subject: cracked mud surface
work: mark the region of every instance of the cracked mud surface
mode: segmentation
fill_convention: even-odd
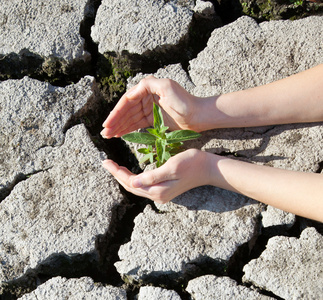
[[[131,34],[135,27],[121,37],[111,23],[104,23],[104,13],[109,7],[109,1],[62,1],[48,5],[39,0],[34,2],[35,7],[15,1],[0,7],[0,96],[1,131],[0,136],[0,214],[1,218],[0,263],[0,299],[63,299],[72,293],[76,299],[86,296],[90,299],[185,299],[211,299],[230,291],[229,297],[252,299],[289,299],[300,277],[290,284],[282,280],[278,289],[272,281],[261,282],[253,276],[269,276],[271,265],[268,261],[278,264],[278,272],[284,276],[284,269],[306,259],[310,280],[321,280],[323,265],[318,258],[323,256],[322,224],[276,210],[243,196],[213,187],[203,187],[187,192],[165,206],[156,205],[150,201],[127,193],[101,166],[101,160],[107,156],[136,173],[141,172],[138,162],[126,144],[121,139],[103,140],[100,135],[101,124],[124,91],[149,73],[176,80],[192,93],[203,96],[246,88],[276,80],[323,62],[320,54],[322,35],[318,29],[323,23],[322,17],[299,20],[294,23],[256,23],[251,18],[243,17],[235,10],[236,17],[232,20],[224,13],[225,7],[212,0],[216,12],[210,13],[210,3],[206,5],[199,1],[162,1],[157,4],[147,0],[147,8],[139,1],[117,1],[113,8],[115,17],[134,26],[138,25],[133,16],[149,16],[149,22],[141,25],[147,35],[140,37],[146,42],[140,44]],[[311,172],[322,173],[323,159],[323,124],[305,124],[208,131],[187,146],[260,164]],[[178,18],[186,18],[181,38],[169,39],[167,21],[157,33],[159,21],[153,22],[153,17],[160,9],[162,17],[170,23]],[[291,245],[291,259],[285,267],[281,260],[286,245]],[[130,18],[118,15],[118,2],[129,9]],[[309,286],[308,296],[313,299],[323,291]],[[13,10],[25,16],[24,20],[18,16],[20,26],[15,25]],[[28,37],[11,47],[16,35]],[[113,47],[105,44],[107,34],[111,36]],[[203,7],[203,11],[192,11],[197,2]],[[303,246],[309,256],[297,256]],[[39,47],[39,29],[42,33],[43,48]],[[257,264],[267,267],[263,274],[257,268]]]

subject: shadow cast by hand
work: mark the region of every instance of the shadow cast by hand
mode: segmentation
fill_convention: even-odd
[[[323,122],[316,123],[288,124],[283,125],[267,126],[260,127],[240,128],[216,129],[203,132],[200,138],[185,145],[189,148],[196,148],[219,155],[234,157],[245,161],[266,164],[276,160],[285,160],[289,157],[280,154],[262,155],[260,154],[264,153],[272,139],[283,134],[289,138],[282,138],[282,142],[276,147],[281,149],[295,147],[309,130],[314,127],[323,126]],[[290,131],[290,135],[287,135],[288,131]]]
[[[214,154],[226,156],[253,163],[269,164],[276,160],[287,160],[291,158],[283,155],[262,155],[270,143],[271,139],[290,130],[292,134],[286,135],[287,139],[282,138],[283,144],[276,147],[295,147],[300,140],[307,131],[314,127],[323,126],[323,122],[319,123],[314,123],[294,124],[248,128],[217,129],[204,132],[200,138],[185,144],[190,148],[197,148]],[[191,190],[175,198],[172,202],[177,205],[182,206],[189,210],[206,210],[211,212],[220,213],[232,211],[251,205],[259,204],[260,203],[240,194],[221,189],[213,186],[203,186]],[[212,147],[212,143],[218,145],[218,147]],[[230,149],[220,144],[226,144]],[[254,148],[249,146],[254,144]]]
[[[189,210],[198,211],[204,210],[216,213],[221,213],[225,212],[234,211],[241,208],[246,206],[258,204],[258,202],[240,194],[222,189],[217,187],[211,186],[202,186],[190,190],[172,200],[172,203],[184,207]]]

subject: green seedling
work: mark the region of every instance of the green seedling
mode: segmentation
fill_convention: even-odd
[[[137,150],[140,153],[144,154],[144,157],[140,160],[140,164],[148,161],[151,163],[156,162],[156,166],[158,167],[164,164],[169,158],[182,151],[182,146],[184,141],[195,139],[201,136],[200,134],[194,131],[190,130],[178,130],[170,132],[166,132],[169,127],[165,126],[161,110],[159,106],[154,103],[153,105],[154,127],[152,128],[148,128],[146,132],[134,132],[121,136],[124,140],[135,143],[143,144],[147,145],[147,148],[141,148]]]

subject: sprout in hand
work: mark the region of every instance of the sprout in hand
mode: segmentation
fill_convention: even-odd
[[[142,148],[138,149],[139,153],[145,154],[143,158],[140,161],[141,164],[149,160],[151,164],[156,161],[156,166],[158,167],[162,165],[172,156],[182,151],[181,146],[183,145],[183,141],[191,140],[200,137],[200,134],[194,131],[190,130],[178,130],[170,132],[165,132],[169,129],[164,124],[162,113],[160,107],[154,103],[153,109],[154,123],[154,128],[147,128],[148,133],[137,132],[133,132],[122,136],[123,139],[130,142],[148,145],[148,148]]]

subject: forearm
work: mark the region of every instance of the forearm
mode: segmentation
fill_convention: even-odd
[[[209,154],[212,162],[210,165],[210,184],[232,191],[237,192],[264,203],[295,214],[323,222],[323,175],[319,174],[298,172],[267,167],[239,161],[215,155]]]
[[[200,112],[196,117],[196,123],[199,124],[195,129],[201,131],[215,128],[248,127],[280,124],[295,123],[314,122],[323,121],[323,64],[309,70],[269,84],[254,88],[202,99],[198,103]]]

